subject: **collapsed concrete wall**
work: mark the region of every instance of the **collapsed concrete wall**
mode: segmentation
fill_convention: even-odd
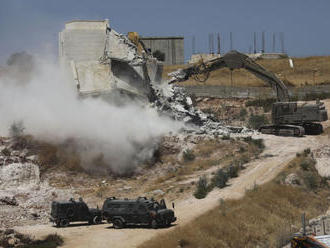
[[[92,60],[97,61],[103,55],[106,38],[106,30],[108,26],[108,21],[73,21],[65,24],[65,29],[59,33],[59,55],[60,59],[68,61],[73,60],[77,62],[82,61],[88,61]]]
[[[73,80],[76,84],[80,95],[86,95],[93,94],[102,95],[110,93],[123,91],[127,94],[141,97],[147,100],[160,113],[185,124],[184,131],[192,133],[221,135],[233,132],[248,132],[244,128],[232,129],[216,121],[213,117],[194,108],[191,98],[187,96],[182,88],[170,85],[165,82],[161,83],[162,66],[144,47],[140,49],[139,37],[132,31],[130,39],[126,36],[119,33],[109,27],[108,21],[91,22],[89,21],[74,21],[66,24],[65,30],[60,33],[60,60],[62,65],[69,70]],[[92,48],[86,50],[86,54],[80,55],[85,52],[75,47],[78,46],[84,47],[89,46]],[[106,99],[118,99],[117,95]]]
[[[154,71],[160,68],[149,65],[157,64],[157,60],[142,53],[138,53],[136,45],[125,36],[110,28],[108,20],[98,21],[85,21],[79,20],[66,23],[64,30],[59,33],[59,59],[62,67],[72,79],[81,95],[98,94],[106,94],[125,91],[126,93],[141,97],[141,98],[150,99],[152,93],[150,81],[156,79],[156,73]]]

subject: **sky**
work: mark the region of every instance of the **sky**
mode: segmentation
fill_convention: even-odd
[[[276,39],[276,53],[281,51],[279,36],[280,31],[284,33],[284,49],[291,56],[297,56],[330,55],[330,0],[232,0],[228,1],[216,0],[124,0],[117,1],[109,0],[0,0],[0,64],[4,64],[9,56],[15,52],[26,51],[32,53],[57,55],[58,32],[64,28],[65,22],[77,19],[89,19],[96,20],[109,19],[111,27],[118,32],[125,34],[130,31],[136,31],[142,36],[185,36],[185,59],[189,58],[192,52],[192,37],[195,36],[196,44],[195,52],[207,53],[209,49],[209,43],[208,38],[210,33],[219,33],[221,37],[221,52],[226,52],[230,50],[230,32],[232,32],[233,42],[233,48],[246,53],[253,45],[253,33],[257,31],[257,50],[261,50],[261,32],[265,31],[266,52],[272,52],[272,37],[274,32]]]

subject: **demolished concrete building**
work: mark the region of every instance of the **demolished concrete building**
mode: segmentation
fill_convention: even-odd
[[[185,124],[185,131],[191,132],[215,134],[219,135],[234,132],[240,132],[242,128],[233,128],[225,127],[210,116],[194,108],[192,100],[181,87],[169,84],[161,80],[162,72],[162,63],[152,56],[141,41],[137,33],[131,32],[126,36],[118,33],[110,27],[108,20],[100,21],[83,21],[79,20],[69,22],[65,24],[65,28],[59,35],[59,56],[61,65],[69,74],[76,86],[80,96],[97,95],[105,96],[107,100],[111,99],[112,93],[119,92],[143,100],[158,110],[160,114],[166,115],[175,120],[181,121]]]
[[[83,21],[79,20],[69,22],[65,24],[65,29],[59,33],[59,51],[60,65],[69,71],[76,85],[78,90],[81,95],[91,95],[106,94],[114,92],[122,92],[143,98],[152,98],[152,94],[150,85],[150,81],[158,81],[163,70],[161,64],[144,52],[139,52],[135,44],[125,36],[118,33],[114,30],[110,28],[108,20],[98,21]]]

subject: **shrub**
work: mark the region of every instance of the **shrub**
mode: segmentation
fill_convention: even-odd
[[[239,115],[240,119],[241,120],[245,120],[245,118],[247,114],[247,110],[244,108],[243,107],[240,111]]]
[[[57,157],[58,148],[54,145],[53,145],[45,143],[43,144],[41,144],[40,147],[39,156],[38,154],[39,161],[42,166],[53,165],[57,164],[58,162],[58,155]]]
[[[216,187],[220,188],[224,188],[225,187],[228,180],[228,175],[223,169],[219,169],[219,171],[218,169],[215,175],[212,179],[212,184]]]
[[[245,152],[246,150],[247,149],[243,146],[240,146],[239,151],[241,153]]]
[[[259,149],[263,149],[265,148],[264,141],[263,139],[254,139],[250,136],[246,136],[248,137],[244,137],[243,140],[248,143],[251,143],[258,147]]]
[[[233,178],[238,177],[239,167],[238,165],[232,165],[228,167],[227,171],[227,175],[229,178]]]
[[[102,199],[106,194],[107,190],[107,187],[105,185],[101,185],[96,191],[96,196]]]
[[[58,246],[62,245],[63,244],[63,240],[62,237],[55,233],[56,234],[50,234],[45,238],[45,242],[53,243],[54,244]]]
[[[311,168],[315,165],[316,161],[310,157],[305,157],[307,158],[303,158],[305,159],[299,163],[299,164],[301,168],[302,169],[306,171],[307,170],[310,168]]]
[[[252,143],[258,147],[260,149],[264,149],[265,148],[264,141],[263,139],[252,139]]]
[[[309,190],[315,190],[318,186],[317,177],[314,173],[310,172],[305,172],[303,176],[303,179],[306,186]]]
[[[194,193],[195,198],[200,199],[205,198],[209,191],[209,188],[208,181],[205,175],[200,177],[198,182],[196,186],[196,189]]]
[[[29,248],[55,248],[62,245],[63,244],[63,240],[62,237],[55,233],[56,234],[50,234],[43,240],[37,240],[32,242],[31,244],[22,247]]]
[[[231,138],[229,134],[225,135],[224,135],[220,138],[223,140],[230,140]]]
[[[243,140],[246,142],[251,142],[252,141],[252,137],[250,136],[246,136],[248,137],[244,137]]]
[[[19,121],[17,122],[13,122],[9,129],[9,132],[10,136],[16,138],[22,136],[24,133],[24,128],[25,130],[24,126],[23,121]]]
[[[7,148],[5,148],[1,151],[2,155],[6,156],[10,156],[11,153],[9,149]]]
[[[304,155],[306,156],[311,153],[311,149],[309,148],[308,148],[304,150]]]
[[[248,154],[245,154],[241,155],[238,159],[234,160],[234,165],[242,166],[242,165],[247,163],[250,162],[251,159],[249,155]]]
[[[181,240],[178,240],[178,247],[185,247],[190,245],[188,244],[190,244],[188,240],[183,239],[179,239]]]
[[[183,158],[185,162],[189,161],[193,161],[195,158],[194,152],[190,149],[188,149],[184,151],[183,154]]]
[[[250,127],[254,129],[257,129],[263,125],[268,124],[268,121],[266,117],[264,116],[266,115],[251,115],[248,121],[249,128]]]

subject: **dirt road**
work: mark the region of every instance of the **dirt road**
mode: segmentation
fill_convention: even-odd
[[[253,138],[263,138],[267,147],[259,159],[247,164],[247,168],[240,173],[239,177],[229,181],[230,186],[220,190],[213,190],[205,199],[197,200],[192,196],[179,202],[176,202],[175,213],[178,218],[177,225],[167,229],[160,229],[156,230],[144,228],[122,229],[120,230],[114,229],[108,224],[104,224],[95,226],[81,225],[73,225],[67,228],[56,228],[49,225],[43,225],[25,226],[14,228],[18,231],[35,236],[37,239],[52,233],[57,233],[63,237],[65,242],[63,247],[91,247],[95,248],[106,247],[116,248],[135,247],[158,234],[172,230],[178,226],[183,225],[209,210],[217,206],[220,198],[225,199],[230,199],[242,197],[246,190],[252,188],[256,184],[262,184],[271,180],[278,174],[287,163],[290,160],[299,152],[307,148],[316,149],[330,143],[330,138],[328,135],[318,136],[306,136],[301,138],[287,137],[281,137],[269,135],[259,135]],[[327,110],[330,110],[330,100],[325,101]],[[330,126],[330,120],[322,124],[326,128]]]
[[[247,169],[243,170],[238,178],[233,179],[229,182],[230,186],[220,190],[213,190],[205,199],[199,200],[192,197],[176,203],[175,210],[176,216],[178,217],[177,226],[187,223],[196,217],[213,208],[218,204],[220,198],[225,199],[242,197],[247,189],[251,189],[256,184],[262,184],[274,178],[281,170],[285,164],[299,152],[309,147],[315,149],[324,144],[329,142],[328,136],[308,136],[300,138],[286,137],[280,137],[268,135],[258,135],[257,138],[264,138],[267,147],[259,159],[248,164]],[[36,239],[51,233],[57,233],[64,237],[65,243],[63,247],[110,247],[114,248],[121,247],[134,247],[160,233],[166,232],[176,227],[174,226],[168,229],[160,229],[156,230],[143,228],[139,228],[115,230],[108,224],[96,225],[98,226],[78,225],[74,225],[67,228],[56,228],[49,225],[41,225],[18,227],[15,229],[21,232],[33,235]]]

